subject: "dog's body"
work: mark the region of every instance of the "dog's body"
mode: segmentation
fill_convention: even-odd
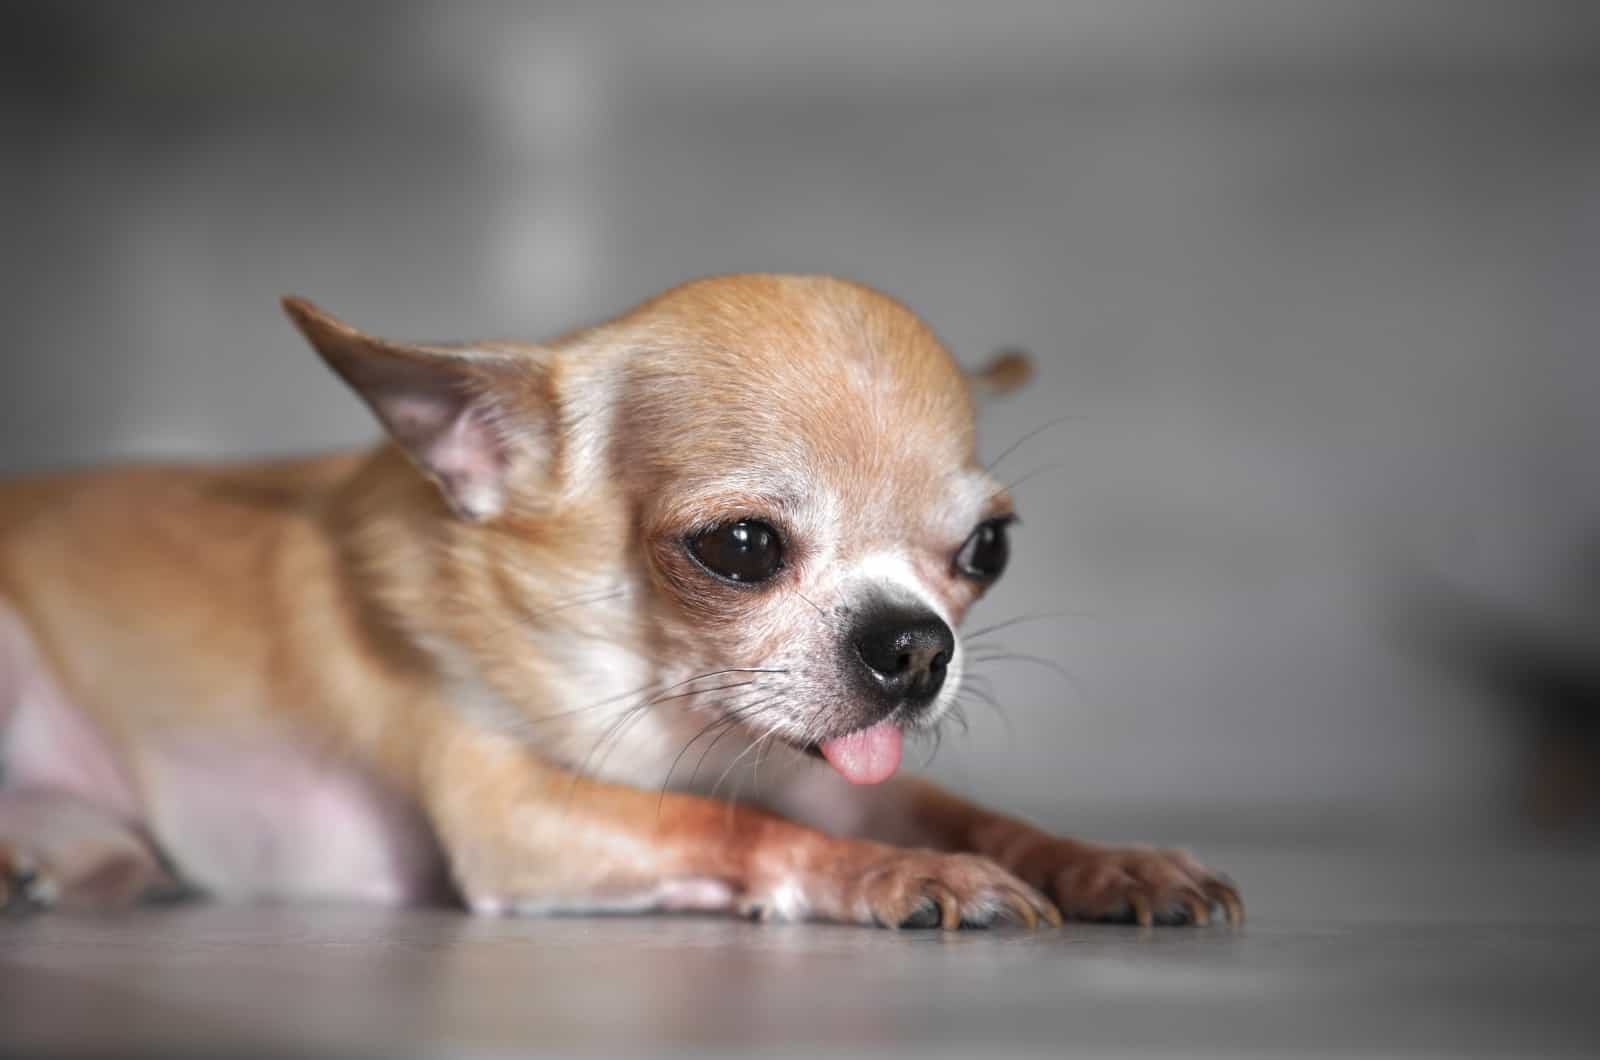
[[[903,307],[868,289],[825,278],[728,277],[680,287],[615,321],[545,345],[407,346],[363,336],[297,299],[285,305],[319,352],[371,405],[395,441],[373,452],[259,466],[115,470],[0,484],[0,899],[124,902],[174,878],[222,896],[430,901],[456,893],[478,912],[697,908],[894,925],[1094,917],[1205,921],[1216,904],[1238,919],[1237,893],[1181,852],[1099,847],[1050,836],[896,773],[902,734],[935,727],[948,711],[964,658],[951,629],[1002,565],[1010,499],[976,464],[968,383],[931,334]]]

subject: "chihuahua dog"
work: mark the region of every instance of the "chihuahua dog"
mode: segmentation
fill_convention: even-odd
[[[607,322],[546,343],[409,344],[367,336],[298,297],[282,303],[297,328],[385,426],[388,442],[374,451],[256,465],[136,467],[20,480],[0,486],[0,905],[118,905],[173,886],[233,898],[459,901],[478,914],[699,910],[901,927],[1059,924],[1063,918],[1197,924],[1243,918],[1237,890],[1182,851],[1091,845],[980,808],[898,771],[905,736],[935,730],[948,715],[965,664],[957,623],[1006,566],[1013,501],[976,461],[973,392],[1009,390],[1029,373],[1017,354],[967,377],[926,326],[902,305],[866,287],[826,277],[734,276],[690,282]]]

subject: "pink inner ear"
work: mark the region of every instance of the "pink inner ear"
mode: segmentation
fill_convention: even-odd
[[[423,457],[438,477],[461,515],[473,519],[485,519],[499,513],[502,506],[505,459],[497,438],[481,413],[471,406],[466,406],[427,450]]]
[[[480,520],[496,516],[502,508],[506,459],[501,445],[483,412],[462,397],[410,394],[392,396],[378,404],[394,437],[437,479],[447,498],[458,513],[467,519]]]

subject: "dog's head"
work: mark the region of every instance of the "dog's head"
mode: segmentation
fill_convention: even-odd
[[[478,613],[458,615],[449,633],[495,688],[535,717],[586,709],[586,703],[550,703],[551,688],[604,687],[604,677],[569,670],[614,665],[626,653],[649,661],[639,704],[761,734],[822,756],[852,782],[882,781],[897,768],[903,732],[934,728],[950,707],[965,661],[956,629],[966,610],[1005,569],[1012,500],[976,461],[972,392],[1009,390],[1027,379],[1027,360],[1007,354],[981,373],[966,376],[928,328],[898,302],[862,286],[822,277],[745,276],[703,280],[674,289],[618,319],[540,348],[491,343],[460,347],[399,345],[363,336],[297,299],[285,306],[330,364],[363,395],[454,512],[439,575],[452,581],[450,595],[476,601]],[[613,651],[591,651],[597,637]]]

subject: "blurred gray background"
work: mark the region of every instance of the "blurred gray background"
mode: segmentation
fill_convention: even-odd
[[[971,624],[1066,610],[994,638],[1071,671],[1011,659],[986,666],[1010,723],[974,706],[970,738],[948,740],[933,769],[971,792],[1064,822],[1141,821],[1140,832],[1435,835],[1521,828],[1529,738],[1512,704],[1421,660],[1393,615],[1407,579],[1427,573],[1565,629],[1595,605],[1576,577],[1600,521],[1600,7],[1552,0],[1130,0],[756,4],[634,1],[542,4],[9,4],[1,8],[0,473],[37,471],[117,458],[254,456],[345,446],[375,437],[369,419],[298,340],[275,306],[280,292],[307,293],[364,328],[405,337],[542,336],[605,317],[690,276],[737,270],[826,271],[869,281],[908,301],[969,362],[1006,343],[1032,348],[1042,369],[1034,389],[983,414],[987,454],[1066,414],[1004,461],[1025,516],[1012,571]]]

